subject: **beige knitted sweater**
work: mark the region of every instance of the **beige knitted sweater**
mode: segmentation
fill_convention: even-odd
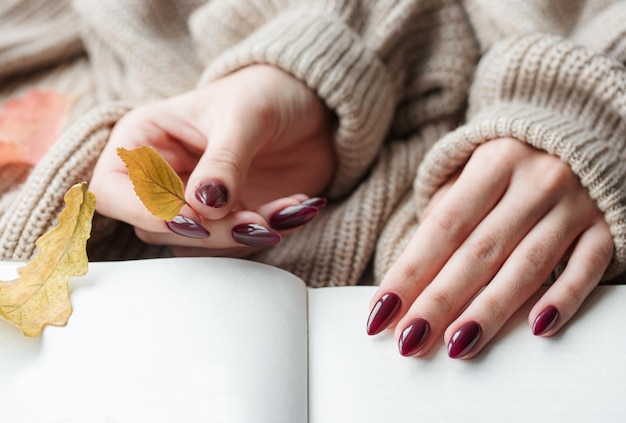
[[[87,179],[113,125],[126,111],[139,104],[186,91],[253,63],[267,63],[284,69],[310,86],[339,117],[334,143],[339,159],[339,169],[326,194],[332,201],[316,220],[280,244],[251,257],[292,271],[314,286],[378,282],[417,227],[418,215],[438,187],[467,160],[479,143],[509,135],[560,157],[573,169],[605,215],[615,242],[615,253],[607,277],[623,272],[626,268],[626,2],[602,0],[466,0],[370,0],[74,0],[3,0],[0,10],[0,101],[34,86],[54,88],[75,98],[70,125],[37,167],[8,166],[0,170],[0,260],[28,260],[35,252],[34,240],[53,226],[63,205],[62,196],[72,184]],[[127,225],[96,216],[88,250],[91,261],[168,255],[166,248],[141,244]]]

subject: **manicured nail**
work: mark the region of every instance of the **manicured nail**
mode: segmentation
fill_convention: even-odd
[[[206,238],[210,236],[210,233],[203,227],[190,218],[178,215],[172,221],[166,222],[167,227],[173,232],[180,235],[191,238]]]
[[[371,310],[367,323],[367,333],[370,335],[374,335],[379,333],[385,329],[391,322],[399,310],[401,305],[401,300],[395,293],[386,293],[380,298]]]
[[[551,305],[542,310],[534,321],[532,327],[532,331],[534,335],[541,335],[545,333],[551,329],[554,325],[559,317],[559,313],[556,307]]]
[[[478,341],[482,333],[482,329],[478,323],[474,321],[470,321],[461,326],[452,336],[448,344],[448,355],[452,358],[461,358],[467,355],[471,351]]]
[[[228,189],[222,184],[215,181],[201,183],[196,189],[195,196],[197,200],[208,207],[217,208],[223,207],[228,202]]]
[[[273,214],[270,218],[269,222],[272,228],[280,230],[285,230],[295,228],[301,226],[315,218],[319,212],[319,208],[307,205],[293,205],[285,208]]]
[[[300,204],[303,205],[315,207],[319,209],[323,208],[327,205],[327,201],[325,198],[321,197],[313,197],[308,199],[301,202]]]
[[[430,333],[430,325],[424,318],[416,318],[410,322],[408,326],[403,330],[400,336],[398,345],[399,347],[400,354],[407,357],[415,355],[424,345]]]
[[[258,224],[242,224],[235,226],[232,230],[232,236],[234,240],[241,244],[253,247],[264,247],[276,245],[281,241],[281,236],[272,230]]]

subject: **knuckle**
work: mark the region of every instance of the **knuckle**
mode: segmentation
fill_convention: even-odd
[[[430,219],[436,226],[439,231],[445,234],[452,234],[456,233],[459,229],[459,224],[461,220],[458,212],[451,210],[436,210],[429,214]]]
[[[586,262],[582,264],[587,269],[593,269],[602,272],[606,269],[613,255],[614,249],[612,241],[609,242],[601,243],[596,246],[590,250],[584,259]]]
[[[535,243],[528,247],[526,251],[524,251],[523,255],[523,259],[526,264],[526,268],[532,269],[535,271],[539,271],[540,269],[544,269],[549,262],[553,252],[550,246],[554,244],[548,242],[543,243]]]
[[[574,281],[569,281],[562,284],[560,288],[562,293],[561,293],[563,300],[563,304],[578,306],[584,301],[585,295],[583,287],[579,284],[572,282]]]
[[[556,157],[552,156],[546,156],[541,162],[537,175],[541,175],[539,179],[536,182],[536,188],[541,192],[548,194],[554,194],[562,191],[566,188],[572,186],[575,180],[575,176],[567,164]]]
[[[491,265],[500,260],[500,257],[502,248],[500,240],[492,235],[486,235],[469,242],[468,249],[468,254],[470,262],[483,265]]]
[[[401,281],[402,284],[414,284],[422,279],[422,273],[418,268],[418,267],[414,265],[408,264],[394,269],[397,273],[394,278],[396,280]]]
[[[211,157],[211,166],[218,167],[234,175],[239,179],[243,178],[244,174],[243,165],[242,161],[238,154],[234,152],[227,149],[222,149]]]
[[[453,311],[454,304],[449,291],[439,290],[435,290],[432,292],[428,293],[428,300],[432,305],[434,310],[436,310],[443,316],[450,316],[454,310]]]
[[[487,312],[486,315],[489,316],[492,322],[505,322],[510,316],[511,311],[514,309],[506,304],[502,301],[492,297],[480,298],[482,305]]]
[[[590,277],[603,274],[606,270],[615,252],[615,245],[609,229],[604,221],[600,221],[600,226],[601,230],[592,233],[593,238],[585,244],[579,243],[576,248],[584,249],[583,254],[579,255],[580,264],[587,272]],[[590,232],[598,226],[589,229]]]

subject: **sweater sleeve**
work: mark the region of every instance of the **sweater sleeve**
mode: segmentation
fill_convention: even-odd
[[[52,2],[39,0],[33,0],[26,2],[6,2],[0,6],[0,81],[6,78],[20,76],[31,71],[43,69],[57,64],[61,61],[73,58],[83,53],[83,48],[79,35],[79,18],[70,8],[71,0],[60,0]]]
[[[449,110],[460,110],[476,56],[468,25],[458,24],[467,21],[456,1],[413,0],[409,1],[327,1],[315,2],[294,0],[266,1],[237,0],[211,2],[196,12],[191,20],[192,33],[203,61],[208,64],[199,84],[204,84],[250,64],[263,63],[278,67],[306,83],[336,115],[338,124],[334,136],[338,162],[337,171],[327,194],[331,198],[347,194],[364,177],[390,131],[397,135],[406,134],[441,111],[441,106],[455,103]],[[434,51],[425,47],[431,39],[423,36],[439,25],[458,32],[447,37],[463,40],[458,43],[446,43],[455,51],[445,50],[447,60],[437,60],[438,68],[429,68],[425,57]],[[445,79],[447,74],[449,82],[443,91],[431,83]],[[460,67],[468,70],[465,74],[457,72]],[[464,28],[468,29],[466,34],[459,33]],[[439,76],[429,78],[436,71]]]
[[[604,278],[609,278],[626,270],[626,144],[626,69],[620,61],[624,59],[624,19],[611,28],[612,39],[605,33],[591,41],[582,42],[589,29],[574,30],[572,40],[560,36],[540,33],[512,36],[496,44],[481,60],[470,95],[470,105],[466,123],[440,140],[431,150],[420,168],[415,183],[418,209],[422,209],[437,189],[457,170],[462,167],[477,146],[492,139],[503,137],[512,137],[557,156],[569,164],[605,216],[614,240],[615,253]],[[626,13],[626,4],[622,3],[611,8],[611,13],[603,13],[588,23],[598,29],[603,19],[616,23],[611,17]]]

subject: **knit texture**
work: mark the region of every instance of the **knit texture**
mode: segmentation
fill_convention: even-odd
[[[559,0],[550,2],[531,0],[500,2],[493,0],[320,1],[278,0],[114,0],[34,1],[8,0],[0,7],[0,101],[33,86],[51,87],[76,97],[70,125],[37,167],[0,169],[0,259],[27,260],[35,253],[34,241],[53,226],[63,205],[63,195],[73,183],[88,179],[114,123],[134,106],[194,89],[251,64],[264,63],[279,67],[309,85],[338,117],[335,144],[340,166],[326,194],[332,201],[315,220],[277,245],[250,258],[292,271],[314,287],[377,282],[402,251],[417,227],[419,213],[439,186],[465,162],[477,145],[501,136],[512,136],[557,156],[569,163],[604,213],[617,246],[608,276],[624,271],[626,260],[624,170],[625,121],[624,100],[624,2]],[[127,225],[97,215],[88,250],[91,261],[169,255],[166,248],[142,244]]]
[[[556,36],[542,35],[529,35],[511,39],[498,45],[483,59],[472,92],[468,123],[447,135],[433,148],[421,169],[415,185],[418,196],[418,210],[422,209],[436,189],[464,164],[477,146],[490,139],[512,137],[557,156],[569,164],[605,216],[615,242],[615,254],[606,277],[614,276],[626,267],[626,194],[623,188],[626,184],[626,70],[623,65],[604,55],[595,54],[587,49]]]

